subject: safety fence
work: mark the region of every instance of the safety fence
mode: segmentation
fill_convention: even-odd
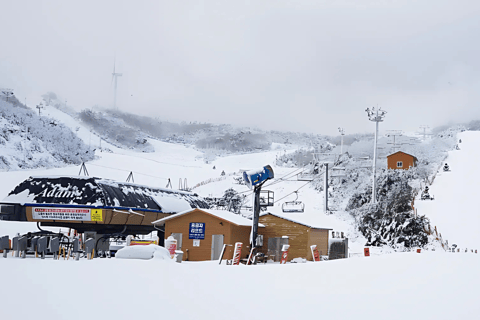
[[[190,191],[201,186],[203,186],[211,183],[216,182],[222,181],[227,179],[227,177],[238,175],[242,173],[244,171],[240,170],[237,172],[229,173],[216,178],[211,178],[200,182],[195,185],[188,190]]]

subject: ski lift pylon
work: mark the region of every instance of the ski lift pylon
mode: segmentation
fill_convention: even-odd
[[[293,201],[284,202],[282,205],[282,211],[285,212],[304,212],[304,208],[305,206],[303,202],[302,201],[298,201],[298,191],[295,191],[296,197],[297,198]]]

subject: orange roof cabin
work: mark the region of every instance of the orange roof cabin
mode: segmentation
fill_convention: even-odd
[[[387,157],[387,163],[388,169],[408,169],[411,167],[416,167],[417,162],[418,160],[415,156],[399,151],[397,152],[392,154],[388,156]]]
[[[243,243],[241,254],[241,258],[248,257],[249,251],[250,234],[252,221],[237,214],[227,211],[222,210],[200,209],[192,209],[172,215],[162,219],[152,222],[156,227],[164,226],[165,233],[165,238],[172,236],[177,240],[177,250],[184,251],[183,260],[194,261],[217,260],[220,256],[224,244],[231,245],[226,248],[223,259],[232,259],[234,246],[237,241]],[[259,223],[259,229],[264,229],[264,225]]]

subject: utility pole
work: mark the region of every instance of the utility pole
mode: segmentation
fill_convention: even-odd
[[[341,154],[343,154],[343,140],[345,133],[343,128],[339,127],[338,129],[341,135]]]
[[[386,135],[388,137],[393,137],[393,143],[386,143],[389,144],[393,144],[392,150],[393,148],[393,154],[396,150],[396,148],[401,148],[396,146],[396,138],[397,136],[401,136],[404,134],[399,130],[389,130]]]
[[[15,94],[13,94],[13,90],[11,89],[1,89],[2,93],[6,96],[6,101],[8,102],[9,97],[11,97]]]
[[[376,110],[374,106],[371,110],[368,107],[365,111],[367,112],[368,117],[370,121],[375,122],[375,133],[374,144],[373,167],[373,175],[372,198],[372,202],[373,204],[377,202],[376,197],[376,166],[377,148],[378,130],[379,122],[382,122],[384,117],[387,112],[382,110],[378,107]]]
[[[35,107],[39,110],[39,116],[41,116],[41,109],[45,108],[43,107],[43,103],[40,103],[40,104]]]
[[[421,124],[420,129],[423,129],[423,139],[425,142],[426,136],[426,129],[429,129],[429,126],[427,125],[422,125]]]

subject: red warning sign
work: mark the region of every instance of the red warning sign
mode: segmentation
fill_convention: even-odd
[[[282,250],[282,254],[280,262],[280,264],[286,264],[288,257],[288,253],[289,245],[283,245]]]
[[[241,242],[237,242],[236,244],[235,242],[235,246],[233,258],[233,265],[239,265],[240,260],[241,256],[241,252],[242,246],[243,244]]]
[[[320,254],[316,245],[312,245],[311,248],[313,260],[314,262],[318,262],[321,261],[320,256]]]
[[[371,256],[370,255],[369,248],[364,248],[364,253],[365,257]]]

